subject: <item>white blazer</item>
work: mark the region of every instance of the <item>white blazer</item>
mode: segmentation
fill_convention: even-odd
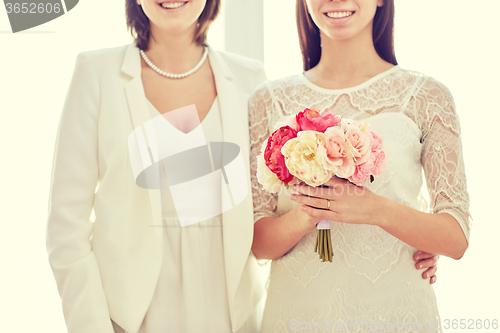
[[[150,227],[161,224],[161,203],[159,190],[142,188],[136,185],[131,166],[127,143],[129,134],[136,128],[150,119],[141,76],[141,60],[138,48],[133,43],[126,46],[79,53],[75,68],[60,120],[54,152],[51,179],[46,241],[49,260],[61,298],[66,325],[70,333],[114,333],[110,318],[129,333],[137,332],[148,308],[156,286],[162,260],[162,239],[159,228]],[[247,171],[248,192],[246,198],[237,206],[223,213],[223,240],[228,300],[233,331],[238,330],[250,315],[264,294],[265,274],[269,269],[259,265],[251,252],[253,236],[253,213],[249,161],[249,134],[247,102],[251,93],[266,77],[261,63],[238,55],[216,51],[209,47],[209,60],[212,67],[221,109],[224,141],[238,144],[243,154]],[[95,222],[90,221],[92,208],[95,213]]]

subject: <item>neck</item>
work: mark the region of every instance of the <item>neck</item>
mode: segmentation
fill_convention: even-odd
[[[324,73],[325,76],[334,77],[341,81],[347,81],[357,77],[372,76],[378,73],[381,68],[387,68],[387,63],[378,54],[375,49],[372,38],[372,32],[370,28],[366,33],[363,33],[356,37],[348,40],[334,40],[321,33],[322,47],[321,59],[315,69],[319,73]]]
[[[197,44],[194,40],[194,28],[186,32],[175,34],[159,31],[151,26],[151,35],[146,53],[148,57],[156,66],[165,71],[175,73],[182,73],[191,70],[201,59],[204,50],[202,46]]]

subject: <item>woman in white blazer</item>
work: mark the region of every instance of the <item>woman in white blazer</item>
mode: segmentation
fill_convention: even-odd
[[[251,187],[247,186],[237,205],[219,214],[220,223],[217,228],[201,228],[202,223],[184,228],[163,228],[165,203],[158,189],[138,187],[129,142],[132,133],[144,127],[156,112],[163,115],[175,109],[195,103],[202,125],[213,114],[212,124],[220,124],[222,141],[239,145],[248,185],[250,181],[247,100],[253,89],[266,79],[262,64],[257,61],[207,47],[208,56],[205,62],[202,57],[207,29],[218,13],[220,0],[165,1],[161,3],[151,0],[126,0],[127,22],[136,39],[131,45],[79,53],[60,120],[53,159],[47,227],[47,251],[62,303],[67,328],[70,333],[155,332],[258,332],[258,304],[264,294],[265,267],[259,265],[251,252],[253,233],[253,213]],[[189,238],[182,238],[189,247],[198,246],[198,257],[192,258],[193,253],[179,253],[168,247],[189,230],[200,234],[200,242],[189,242]],[[200,68],[181,79],[164,77],[158,73],[141,57],[140,49],[144,50],[148,61],[165,71],[180,74],[190,70],[200,63]],[[218,241],[214,244],[202,239],[202,229],[212,229]],[[176,124],[187,129],[197,122],[181,121]],[[215,270],[204,272],[199,260]],[[174,235],[171,241],[165,242],[168,233]],[[224,299],[215,298],[222,290]],[[213,110],[218,99],[218,114]],[[92,209],[95,214],[95,221],[91,220]],[[205,288],[209,282],[214,288]]]

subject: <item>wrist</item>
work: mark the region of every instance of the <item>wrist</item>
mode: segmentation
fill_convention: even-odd
[[[305,212],[301,210],[301,204],[299,204],[289,212],[290,216],[288,217],[291,225],[291,229],[293,230],[294,235],[301,239],[305,234],[310,232],[315,229],[315,226],[311,226],[311,224],[307,222],[309,220],[308,216]]]
[[[389,228],[393,220],[392,217],[397,209],[397,204],[393,201],[382,196],[376,195],[375,203],[375,207],[377,207],[377,211],[375,215],[376,216],[375,220],[373,224],[374,224],[384,229]]]

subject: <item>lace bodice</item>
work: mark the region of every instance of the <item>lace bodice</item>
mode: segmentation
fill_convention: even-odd
[[[451,93],[443,84],[430,77],[417,72],[402,69],[396,66],[353,88],[335,90],[325,89],[315,85],[309,81],[301,74],[263,83],[254,93],[249,102],[249,119],[251,146],[250,158],[254,166],[262,144],[274,130],[274,125],[288,116],[299,112],[307,108],[319,108],[322,112],[332,108],[339,116],[359,120],[364,119],[370,123],[370,117],[382,114],[397,113],[408,117],[419,129],[419,141],[422,145],[420,160],[425,176],[430,199],[430,206],[420,195],[418,208],[435,213],[446,212],[453,216],[461,226],[468,242],[470,233],[469,195],[468,197],[460,134],[460,125]],[[254,213],[255,221],[265,216],[277,216],[277,194],[269,194],[258,185],[255,167],[252,167],[252,174]]]
[[[265,216],[280,216],[297,206],[289,197],[291,190],[284,190],[277,194],[270,194],[261,189],[256,176],[256,158],[264,140],[270,136],[278,122],[307,108],[316,108],[324,112],[330,108],[339,116],[368,122],[373,129],[383,137],[386,156],[386,167],[384,173],[366,186],[374,193],[422,211],[450,214],[458,221],[468,241],[470,232],[469,202],[462,151],[459,121],[451,93],[443,84],[428,76],[396,66],[355,87],[337,90],[324,89],[310,82],[301,74],[267,82],[258,87],[249,100],[249,117],[251,148],[251,174],[255,221]],[[377,322],[391,322],[396,324],[401,321],[430,323],[439,319],[435,296],[431,285],[420,277],[422,272],[415,269],[412,257],[417,250],[376,226],[332,222],[332,244],[335,255],[331,264],[322,263],[313,251],[316,232],[308,233],[282,257],[272,262],[266,307],[262,325],[262,333],[294,332],[292,321],[306,322],[327,320],[331,325],[354,318]],[[435,332],[437,330],[407,329],[388,332]],[[366,327],[351,328],[338,332],[366,332]],[[425,178],[430,202],[425,201],[422,191]]]

